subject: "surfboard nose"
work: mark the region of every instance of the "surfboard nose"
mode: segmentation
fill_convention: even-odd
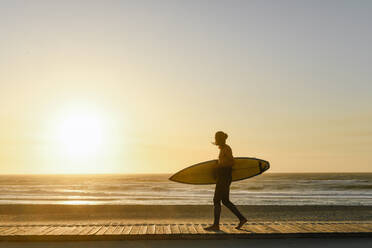
[[[261,160],[257,162],[259,163],[258,164],[260,171],[260,173],[262,173],[269,169],[270,167],[270,163],[268,161]]]
[[[267,161],[266,160],[265,167],[265,171],[269,169],[270,167],[270,163]]]

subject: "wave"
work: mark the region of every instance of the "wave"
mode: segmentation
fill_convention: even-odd
[[[159,204],[210,204],[213,197],[214,185],[192,185],[178,184],[167,180],[168,175],[118,175],[90,176],[14,176],[8,177],[0,176],[0,202],[15,203],[29,202],[34,203],[43,202],[63,204],[65,202],[74,202],[81,201],[87,204],[150,204],[154,203]],[[280,205],[291,204],[339,204],[356,205],[360,204],[372,206],[372,174],[265,174],[247,180],[231,183],[231,197],[239,204],[276,204]]]
[[[331,186],[332,189],[349,190],[368,190],[372,189],[372,184],[368,184],[364,185],[337,185]]]

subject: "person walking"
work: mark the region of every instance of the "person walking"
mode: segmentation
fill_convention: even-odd
[[[232,168],[234,164],[234,160],[232,150],[229,145],[226,144],[227,134],[221,131],[217,131],[215,135],[215,141],[213,144],[218,146],[220,150],[218,160],[216,167],[216,184],[214,196],[213,200],[214,206],[214,223],[210,226],[205,228],[205,230],[212,231],[219,231],[219,226],[221,210],[221,202],[239,219],[239,223],[235,229],[239,229],[248,221],[240,212],[234,204],[229,200],[230,187],[232,180]]]

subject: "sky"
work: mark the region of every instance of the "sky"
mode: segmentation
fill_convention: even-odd
[[[158,1],[94,1],[2,0],[0,7],[0,174],[133,173],[172,173],[195,163],[216,158],[219,150],[211,144],[216,131],[222,130],[229,134],[228,142],[235,156],[255,157],[267,160],[271,163],[271,172],[372,172],[372,48],[372,1],[317,0],[309,1],[199,1],[162,0]]]

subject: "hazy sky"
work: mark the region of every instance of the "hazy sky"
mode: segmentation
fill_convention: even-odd
[[[217,157],[218,149],[210,144],[216,131],[223,130],[229,134],[228,142],[232,147],[235,156],[257,157],[271,161],[271,172],[372,172],[372,1],[309,1],[189,1],[107,1],[1,0],[0,8],[0,173],[133,173],[174,172],[192,164]],[[83,128],[84,135],[93,137],[86,144],[73,140],[81,134],[67,131],[75,124]],[[89,145],[100,139],[94,149],[87,151],[79,147]],[[76,154],[67,148],[76,147]],[[60,135],[68,138],[61,141]],[[79,115],[84,117],[80,123]]]

